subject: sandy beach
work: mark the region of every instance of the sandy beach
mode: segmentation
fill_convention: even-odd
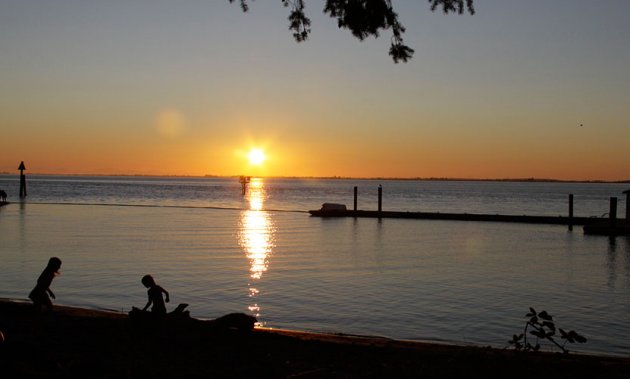
[[[630,358],[624,358],[554,353],[527,353],[491,348],[446,345],[392,340],[382,338],[310,333],[294,331],[262,329],[245,332],[221,328],[211,321],[192,319],[153,325],[134,323],[127,314],[60,306],[48,313],[36,313],[28,302],[1,300],[0,305],[0,324],[5,340],[0,346],[0,363],[4,378],[59,378],[80,377],[103,378],[398,378],[495,377],[518,378],[544,377],[555,378],[625,378],[630,370]]]

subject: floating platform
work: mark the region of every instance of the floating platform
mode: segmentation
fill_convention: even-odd
[[[620,235],[630,236],[630,222],[623,219],[618,220],[603,220],[584,225],[584,233],[587,234],[599,235],[616,236],[622,236]]]
[[[602,220],[601,218],[585,217],[544,216],[511,215],[489,214],[453,213],[427,212],[411,212],[389,211],[345,210],[323,210],[310,210],[309,212],[312,216],[319,217],[352,217],[375,218],[419,219],[438,220],[473,221],[504,222],[539,224],[578,225],[586,225]]]

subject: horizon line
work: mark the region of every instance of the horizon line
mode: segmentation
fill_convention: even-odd
[[[76,173],[40,173],[34,172],[29,175],[52,176],[71,176],[94,177],[150,177],[154,178],[158,177],[165,178],[238,178],[242,176],[247,176],[255,178],[282,179],[314,179],[337,180],[378,180],[401,181],[485,181],[508,182],[548,182],[571,183],[630,183],[630,179],[613,180],[593,179],[566,179],[544,178],[529,177],[523,178],[470,178],[448,177],[389,177],[385,176],[365,177],[339,176],[278,176],[274,175],[266,176],[242,175],[214,175],[210,174],[200,175],[158,174],[98,174]],[[0,172],[1,176],[9,176],[18,175],[7,172]]]

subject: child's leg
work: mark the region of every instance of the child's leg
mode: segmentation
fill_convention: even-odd
[[[48,296],[49,295],[45,295],[45,299],[42,305],[50,311],[52,310],[53,306],[52,302]]]
[[[48,310],[52,310],[53,304],[52,306],[52,302],[46,293],[42,293],[40,294],[31,294],[31,299],[36,310],[39,311],[43,310],[44,308]]]

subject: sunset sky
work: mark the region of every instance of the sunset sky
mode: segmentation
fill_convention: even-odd
[[[475,0],[476,15],[446,15],[430,12],[427,0],[399,0],[393,2],[406,29],[405,42],[417,51],[409,63],[394,64],[388,54],[390,35],[387,30],[378,38],[360,42],[322,13],[324,0],[307,0],[307,14],[313,22],[309,41],[297,44],[288,29],[288,11],[279,0],[251,0],[249,13],[227,0],[111,0],[107,1],[63,0],[0,0],[0,172],[16,173],[21,160],[32,173],[398,177],[505,178],[537,178],[617,180],[630,179],[630,0]],[[259,166],[247,160],[252,147],[263,150],[266,158]]]

